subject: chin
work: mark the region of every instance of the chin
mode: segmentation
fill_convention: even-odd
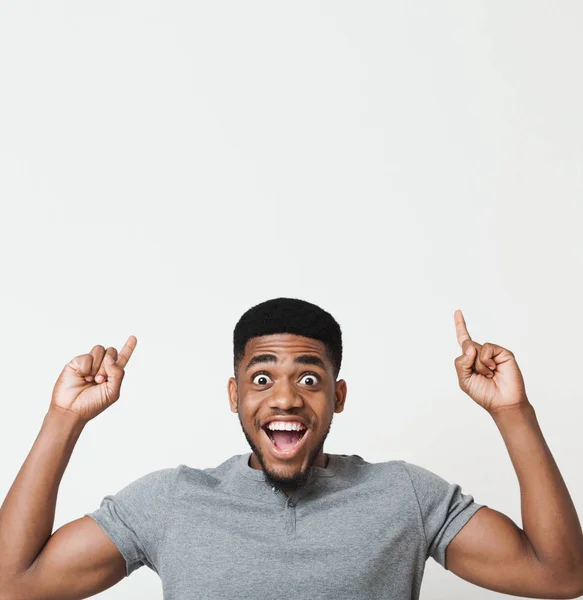
[[[309,468],[314,458],[312,454],[306,449],[307,454],[300,456],[296,456],[294,461],[281,461],[274,457],[270,456],[269,452],[256,445],[251,446],[266,476],[275,482],[282,483],[288,482],[290,483],[303,481],[307,476]]]
[[[331,422],[324,435],[318,440],[312,439],[313,430],[306,434],[303,445],[294,456],[287,459],[279,459],[275,456],[272,447],[267,445],[272,443],[263,429],[258,434],[258,438],[255,442],[243,426],[239,417],[242,430],[251,449],[257,458],[264,473],[266,482],[284,489],[292,490],[306,482],[309,475],[309,470],[322,448],[331,426]]]
[[[308,468],[306,468],[302,465],[297,466],[287,465],[281,465],[269,460],[262,464],[264,471],[269,478],[275,481],[283,483],[287,482],[291,483],[297,481],[305,480],[307,477]],[[260,462],[264,461],[264,457],[261,457]]]
[[[287,493],[291,493],[301,488],[306,484],[307,478],[303,476],[291,479],[283,479],[285,480],[271,478],[267,473],[264,473],[265,481],[269,487],[275,487],[282,491]]]

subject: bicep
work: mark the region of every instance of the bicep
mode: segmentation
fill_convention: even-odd
[[[117,583],[126,576],[126,561],[113,542],[95,521],[89,517],[85,516],[63,526],[53,533],[30,568],[17,579],[15,593],[16,598],[25,598],[29,600],[80,600],[101,592]]]
[[[565,584],[556,577],[538,560],[526,535],[511,519],[502,513],[484,506],[475,513],[449,544],[446,551],[446,568],[465,580],[487,589],[516,596],[540,598],[568,598]]]

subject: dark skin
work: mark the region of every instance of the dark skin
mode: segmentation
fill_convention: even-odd
[[[520,484],[524,530],[518,527],[509,517],[486,506],[477,511],[448,545],[446,562],[451,572],[476,585],[514,596],[540,598],[576,598],[583,595],[583,537],[575,508],[537,422],[534,410],[526,396],[521,373],[511,351],[491,343],[480,344],[470,338],[461,311],[455,312],[455,323],[462,354],[454,360],[461,389],[491,414],[504,439]],[[55,386],[51,403],[38,436],[0,509],[0,594],[2,598],[36,600],[76,600],[93,596],[124,579],[127,563],[116,546],[95,521],[85,516],[65,524],[51,534],[59,484],[76,443],[86,423],[118,400],[125,366],[138,342],[132,335],[118,354],[115,348],[97,345],[87,354],[77,356],[66,365]],[[232,412],[237,412],[247,440],[258,452],[252,454],[251,466],[286,481],[296,482],[313,465],[326,468],[327,458],[322,447],[334,413],[343,411],[347,383],[335,380],[333,369],[322,342],[287,333],[250,339],[235,379],[229,379],[229,398]],[[267,444],[271,443],[260,426],[271,416],[301,417],[309,429],[304,446],[298,446],[293,458],[278,458]],[[269,353],[277,361],[255,364],[248,372],[245,368],[250,359]],[[295,362],[304,355],[304,365]],[[305,362],[322,361],[320,366]]]
[[[449,570],[462,578],[484,588],[517,596],[539,598],[577,598],[583,593],[583,547],[579,522],[566,488],[538,427],[532,406],[527,398],[521,373],[512,353],[503,347],[491,343],[479,344],[470,338],[461,310],[455,312],[455,322],[458,340],[463,354],[454,361],[461,389],[491,414],[502,433],[521,484],[522,512],[528,534],[503,513],[485,506],[475,514],[449,544],[446,559]],[[253,452],[250,463],[253,468],[262,469],[262,461],[268,470],[291,479],[309,466],[310,452],[326,434],[334,412],[342,412],[346,394],[346,382],[335,382],[322,343],[298,336],[283,334],[250,339],[236,377],[229,380],[229,399],[232,412],[238,412],[246,437],[264,455],[262,460]],[[316,434],[294,461],[277,461],[268,453],[269,447],[260,426],[268,416],[284,414],[302,416]],[[312,365],[295,365],[293,359],[304,353],[318,354],[327,366],[321,389],[307,389],[302,375],[306,370],[320,372]],[[245,367],[254,356],[265,353],[275,354],[279,362],[256,365],[246,373]],[[325,467],[325,456],[321,449],[314,460],[314,465]],[[255,376],[260,371],[268,372],[268,380]]]
[[[345,380],[335,380],[333,367],[322,341],[288,333],[268,335],[252,338],[247,343],[244,355],[237,368],[237,377],[231,377],[228,382],[229,400],[231,411],[238,414],[242,428],[253,450],[250,460],[250,467],[264,471],[276,481],[287,495],[302,482],[311,466],[326,468],[328,459],[323,450],[323,442],[328,432],[334,413],[343,412],[347,389]],[[271,443],[261,428],[266,419],[275,416],[295,416],[303,418],[308,428],[306,438],[298,454],[289,460],[274,456],[270,449]],[[272,360],[265,359],[246,369],[252,358],[272,354]],[[314,364],[310,362],[299,363],[294,361],[303,356],[313,357],[322,364]]]

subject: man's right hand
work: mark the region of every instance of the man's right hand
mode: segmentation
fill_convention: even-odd
[[[58,410],[66,410],[75,414],[84,421],[88,421],[95,417],[112,404],[119,398],[121,385],[124,375],[124,369],[136,346],[138,339],[134,336],[130,336],[119,354],[114,347],[105,348],[100,345],[94,346],[90,353],[77,356],[66,365],[54,386],[50,408]]]

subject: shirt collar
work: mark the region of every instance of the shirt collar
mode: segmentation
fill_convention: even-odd
[[[237,469],[239,473],[248,478],[260,481],[264,481],[264,475],[262,470],[255,469],[248,465],[252,453],[248,452],[237,456]],[[309,479],[313,477],[332,477],[335,475],[337,466],[337,455],[333,454],[326,454],[329,458],[327,467],[325,468],[314,466],[310,467],[309,472],[310,472]]]

